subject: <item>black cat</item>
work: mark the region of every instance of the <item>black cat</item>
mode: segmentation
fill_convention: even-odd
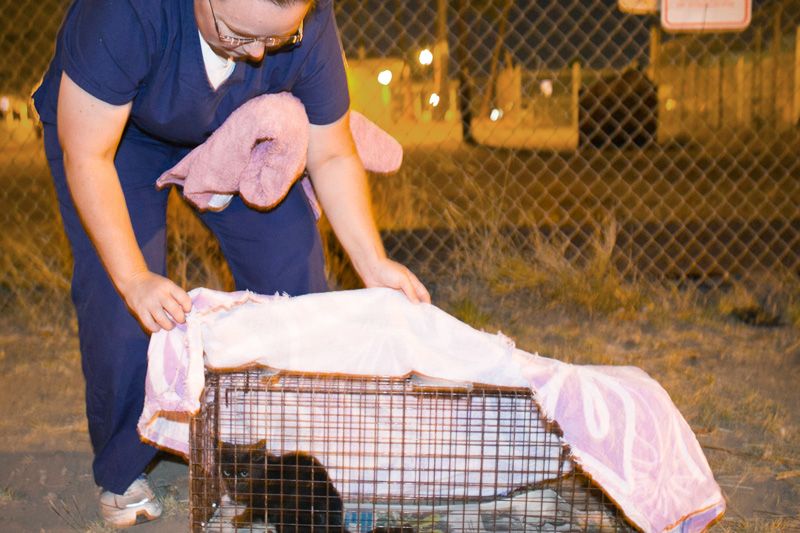
[[[220,472],[230,497],[238,503],[246,506],[245,511],[234,519],[234,525],[238,526],[251,524],[260,519],[272,524],[278,533],[308,533],[347,532],[343,524],[343,502],[325,467],[312,455],[302,452],[294,452],[281,455],[274,455],[266,452],[266,441],[243,446],[221,442],[219,450]]]

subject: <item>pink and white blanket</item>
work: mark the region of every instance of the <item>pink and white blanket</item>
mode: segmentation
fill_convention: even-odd
[[[292,297],[259,295],[248,292],[225,293],[203,289],[192,290],[193,308],[184,325],[154,334],[150,343],[145,406],[138,425],[142,439],[185,456],[189,448],[189,414],[197,412],[204,383],[204,368],[227,369],[256,364],[279,370],[378,376],[404,376],[410,373],[454,381],[530,388],[543,414],[560,425],[573,460],[615,501],[631,522],[646,532],[701,532],[723,515],[726,505],[696,438],[664,389],[644,372],[636,367],[571,365],[517,349],[507,337],[477,331],[430,304],[412,304],[398,292],[387,289],[367,289]]]

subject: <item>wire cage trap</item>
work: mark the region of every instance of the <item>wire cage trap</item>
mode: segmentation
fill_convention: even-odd
[[[610,532],[636,531],[603,492],[569,460],[568,451],[560,444],[558,427],[543,420],[528,389],[457,385],[418,379],[279,373],[261,369],[222,373],[208,372],[200,411],[192,418],[190,463],[191,521],[192,531],[275,531],[279,533],[315,533],[339,531],[366,533],[565,531]]]

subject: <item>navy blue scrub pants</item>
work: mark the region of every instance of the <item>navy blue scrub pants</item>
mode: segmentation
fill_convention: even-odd
[[[73,252],[72,298],[77,314],[82,364],[86,387],[86,407],[90,436],[94,452],[93,471],[96,484],[115,493],[123,493],[153,459],[158,450],[140,441],[136,427],[143,405],[149,336],[131,314],[113,285],[79,219],[68,190],[55,124],[44,127],[45,148],[54,182],[64,227]],[[201,213],[201,217],[217,238],[230,267],[238,290],[246,289],[265,294],[280,292],[296,295],[327,290],[322,249],[314,215],[301,186],[296,184],[282,203],[267,213],[247,208],[237,196],[224,211]],[[175,164],[187,151],[151,140],[125,135],[121,143],[115,161],[137,240],[151,271],[164,275],[166,271],[166,211],[168,190],[158,191],[153,184],[161,173]]]

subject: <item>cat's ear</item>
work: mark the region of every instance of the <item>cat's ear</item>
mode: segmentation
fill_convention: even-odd
[[[267,446],[267,439],[262,439],[255,443],[254,447],[257,449],[266,450]]]

